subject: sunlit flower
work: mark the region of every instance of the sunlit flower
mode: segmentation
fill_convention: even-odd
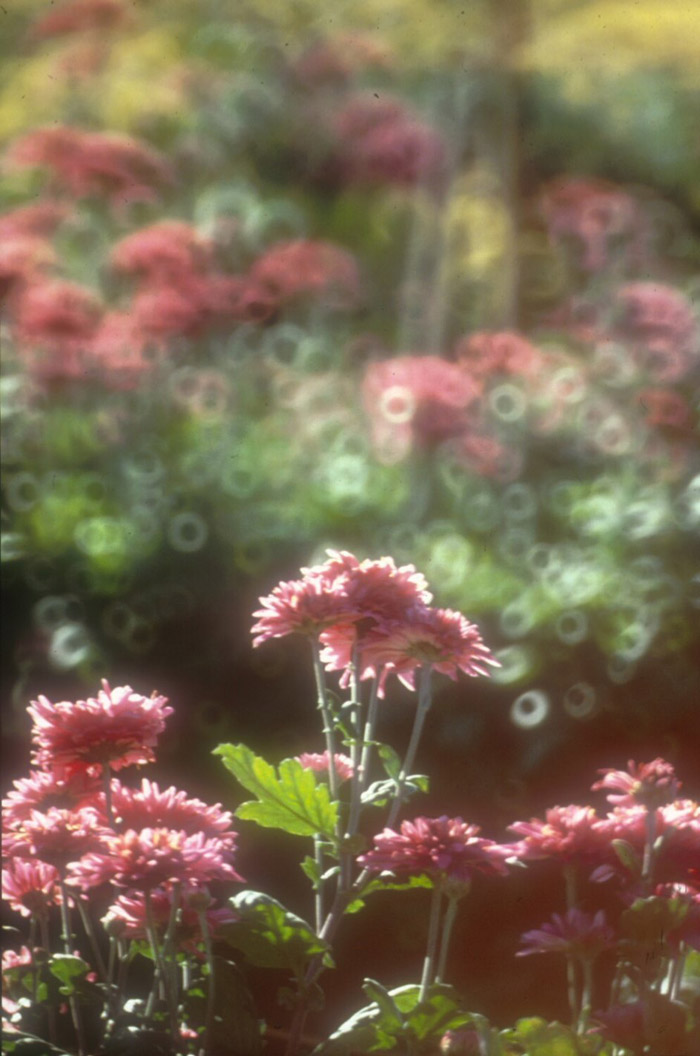
[[[400,833],[388,828],[374,838],[374,848],[358,858],[358,863],[374,872],[390,871],[398,876],[421,875],[426,874],[434,878],[447,878],[467,883],[475,872],[504,875],[509,871],[505,863],[506,851],[493,841],[479,837],[480,827],[466,823],[460,818],[451,819],[445,816],[434,819],[422,817],[401,823]]]
[[[308,294],[322,296],[324,301],[338,307],[353,307],[360,299],[360,283],[357,265],[351,254],[330,242],[300,239],[275,244],[255,261],[250,273],[251,279],[283,303]]]
[[[49,907],[57,904],[60,898],[58,887],[58,871],[54,866],[40,860],[30,861],[14,856],[7,862],[7,867],[2,869],[2,898],[9,901],[10,907],[24,916],[39,915],[46,912]]]
[[[199,799],[188,797],[187,793],[171,786],[161,791],[157,783],[143,777],[140,788],[128,788],[115,779],[112,783],[112,806],[115,817],[124,829],[166,828],[181,831],[190,835],[201,833],[208,837],[216,837],[233,851],[237,834],[231,829],[232,817],[231,812],[223,810],[220,804],[209,805]]]
[[[36,747],[35,763],[41,767],[54,769],[60,773],[73,767],[86,768],[99,774],[105,765],[115,769],[154,761],[153,748],[165,726],[165,720],[174,710],[167,705],[167,698],[154,693],[149,699],[137,693],[128,686],[112,688],[105,679],[96,698],[53,704],[43,695],[27,709],[34,722],[32,740]]]
[[[609,835],[601,831],[598,824],[600,820],[592,806],[554,806],[546,811],[544,820],[533,818],[528,822],[518,821],[510,825],[509,829],[522,837],[518,844],[512,846],[512,853],[524,860],[533,860],[553,858],[566,863],[596,864],[603,857],[609,857]]]
[[[630,759],[627,772],[608,768],[599,770],[603,777],[592,785],[592,790],[609,789],[613,792],[606,797],[611,804],[619,806],[627,806],[642,805],[650,809],[673,802],[676,798],[681,783],[677,780],[673,766],[659,757],[651,762],[637,764]]]
[[[101,823],[96,812],[91,808],[81,808],[74,810],[51,807],[43,812],[33,810],[29,816],[4,833],[4,848],[6,854],[24,859],[37,859],[61,869],[69,862],[100,847],[102,839],[110,832]]]
[[[252,629],[254,647],[273,637],[283,637],[289,634],[298,633],[310,637],[316,636],[322,628],[337,620],[344,612],[344,597],[341,588],[334,590],[320,576],[306,576],[303,580],[285,581],[279,583],[268,596],[260,597],[262,608],[252,613],[257,620]]]
[[[85,889],[110,881],[121,887],[144,890],[179,881],[196,886],[205,885],[214,880],[242,881],[230,863],[232,856],[230,844],[224,840],[199,833],[189,835],[184,832],[159,827],[131,830],[105,838],[102,851],[85,854],[79,861],[73,860],[69,866],[71,883]]]
[[[389,673],[394,674],[410,689],[415,689],[415,671],[422,666],[429,666],[455,680],[459,670],[470,676],[489,675],[488,666],[500,666],[483,642],[479,630],[460,613],[451,610],[415,606],[407,611],[403,619],[382,622],[371,628],[361,639],[361,661],[364,677],[382,674],[382,686]],[[328,670],[343,670],[351,663],[355,636],[353,627],[342,624],[324,631],[321,637],[324,647],[322,658]]]
[[[104,923],[121,922],[126,936],[131,939],[141,939],[146,937],[146,901],[143,893],[135,893],[131,895],[121,894],[110,907],[103,921]],[[198,945],[203,942],[200,920],[197,910],[188,905],[186,889],[181,895],[175,934],[176,947],[196,954]],[[159,936],[164,935],[170,920],[173,901],[172,889],[154,889],[150,895],[151,905],[156,931]],[[236,921],[239,917],[227,906],[216,907],[212,904],[205,911],[208,928],[211,935],[215,935],[219,927]]]
[[[45,812],[50,807],[69,809],[92,805],[101,784],[96,777],[81,770],[62,776],[51,770],[31,771],[28,777],[18,779],[13,782],[14,788],[2,799],[2,811],[3,825],[10,827],[30,817],[33,811]]]
[[[303,753],[295,758],[305,769],[309,769],[317,772],[327,772],[329,768],[329,754],[327,750],[322,753]],[[352,761],[349,757],[341,753],[335,753],[333,757],[334,759],[334,768],[337,776],[340,781],[344,781],[349,779],[353,776],[354,769]]]
[[[516,956],[526,956],[530,954],[554,952],[572,955],[583,960],[592,960],[600,953],[614,944],[615,936],[613,929],[606,923],[604,911],[600,910],[593,915],[576,908],[571,908],[563,915],[553,914],[550,922],[543,923],[540,928],[529,931],[521,936],[526,948],[517,952]]]

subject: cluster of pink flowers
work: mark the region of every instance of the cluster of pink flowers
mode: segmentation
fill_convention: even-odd
[[[459,670],[471,676],[489,673],[487,667],[497,663],[483,642],[478,628],[459,613],[430,606],[431,597],[424,578],[412,565],[397,567],[390,557],[361,561],[350,553],[328,550],[328,560],[323,564],[302,570],[303,579],[279,584],[269,596],[261,598],[262,608],[255,613],[257,621],[253,628],[255,646],[269,639],[298,633],[321,642],[321,658],[329,671],[342,671],[341,684],[347,684],[355,656],[361,679],[379,677],[381,694],[388,674],[394,673],[410,688],[414,688],[415,671],[422,666],[429,666],[455,679]]]
[[[603,267],[607,261],[614,239],[638,240],[643,234],[642,221],[634,197],[615,185],[601,180],[581,178],[561,178],[550,183],[542,190],[540,206],[551,236],[558,241],[563,236],[575,240],[582,248],[581,264],[586,270],[595,271]]]
[[[37,19],[32,26],[32,36],[36,39],[43,39],[88,32],[102,32],[111,30],[129,20],[127,10],[121,0],[69,0],[67,2]]]
[[[3,870],[3,896],[20,915],[42,917],[70,891],[71,901],[108,883],[123,890],[111,914],[136,935],[145,915],[144,891],[150,892],[159,908],[172,898],[173,884],[183,884],[192,898],[197,894],[206,901],[212,925],[232,919],[229,912],[216,909],[206,889],[213,880],[241,881],[232,864],[237,844],[231,813],[171,787],[163,790],[146,778],[134,789],[111,777],[112,771],[153,761],[156,743],[172,710],[160,693],[146,698],[126,686],[113,689],[104,681],[96,698],[54,704],[42,696],[27,709],[33,720],[36,771],[16,781],[3,802],[3,846],[8,865]],[[194,904],[183,922],[186,941],[195,942]]]

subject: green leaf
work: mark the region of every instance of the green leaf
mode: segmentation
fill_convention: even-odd
[[[638,855],[630,843],[622,839],[615,839],[611,841],[612,847],[623,866],[629,870],[637,877],[641,876],[642,867],[642,863]]]
[[[569,1028],[557,1022],[549,1023],[540,1017],[529,1017],[517,1021],[514,1034],[515,1040],[524,1046],[529,1056],[580,1056],[580,1050],[575,1033]]]
[[[229,903],[239,919],[235,922],[222,926],[216,933],[232,946],[242,951],[250,962],[256,966],[283,969],[300,979],[309,961],[318,954],[324,954],[324,964],[332,965],[327,944],[319,938],[307,922],[289,911],[276,900],[262,892],[244,891],[230,899]]]
[[[377,981],[368,978],[364,980],[362,988],[370,1001],[374,1002],[381,1014],[382,1029],[402,1029],[404,1025],[404,1020],[390,993]]]
[[[321,876],[318,864],[314,858],[310,856],[306,856],[301,863],[301,869],[312,882],[314,889],[317,889],[321,880]]]
[[[63,1048],[59,1048],[36,1036],[22,1032],[17,1032],[2,1028],[2,1053],[14,1056],[70,1056]]]
[[[402,765],[402,761],[394,749],[390,746],[385,744],[378,745],[378,754],[384,766],[384,769],[389,778],[397,780],[401,771]]]
[[[362,793],[361,800],[363,804],[372,804],[376,806],[384,806],[395,798],[398,783],[393,779],[383,779],[374,782]],[[417,792],[427,792],[429,788],[429,778],[425,775],[411,775],[406,780],[403,786],[403,797],[407,798]]]
[[[50,958],[48,965],[51,973],[64,984],[60,989],[61,994],[70,996],[76,993],[78,988],[76,985],[85,979],[90,967],[82,958],[65,954],[55,954]]]
[[[295,835],[310,836],[318,834],[333,838],[338,816],[337,804],[331,801],[327,785],[317,782],[313,772],[305,769],[298,761],[291,759],[282,760],[276,773],[275,768],[244,745],[224,744],[214,749],[214,753],[221,756],[224,764],[243,786],[257,797],[257,801],[249,801],[240,805],[236,813],[239,818],[254,821],[265,827],[278,828]]]
[[[425,874],[412,876],[404,880],[398,879],[391,873],[381,873],[368,882],[363,888],[359,895],[363,898],[367,895],[376,891],[399,890],[407,890],[419,888],[431,889],[435,886],[433,879]]]

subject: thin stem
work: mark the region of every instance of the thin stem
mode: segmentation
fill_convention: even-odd
[[[147,936],[154,954],[154,975],[152,988],[149,997],[146,1010],[146,1017],[152,1015],[157,994],[165,985],[165,973],[161,949],[158,941],[153,912],[150,890],[146,889],[145,894],[146,928]]]
[[[592,1000],[593,978],[593,963],[591,957],[587,957],[582,960],[583,978],[583,982],[580,1011],[578,1022],[578,1032],[582,1034],[586,1031],[591,1012]]]
[[[442,895],[442,880],[437,880],[432,892],[426,953],[423,969],[419,997],[419,1001],[425,1001],[428,989],[433,979],[439,929],[440,910]]]
[[[206,911],[198,908],[197,912],[205,948],[206,961],[209,971],[208,989],[203,1038],[203,1043],[199,1051],[199,1056],[208,1056],[211,1033],[211,1027],[213,1020],[215,993],[215,973],[213,951],[210,932],[206,918]]]
[[[359,785],[361,794],[367,788],[369,777],[369,772],[378,708],[381,670],[378,670],[376,675],[372,682],[363,737],[362,753],[359,768]]]
[[[335,765],[335,748],[334,733],[332,717],[326,689],[323,666],[320,659],[320,652],[318,639],[312,639],[311,645],[318,704],[323,720],[323,729],[328,755],[328,766],[330,793],[333,800],[338,800],[338,778]]]
[[[105,807],[109,825],[111,829],[116,829],[116,822],[113,808],[111,784],[111,770],[109,765],[104,765],[102,772],[103,789],[105,798]]]
[[[58,882],[61,894],[61,905],[62,938],[65,953],[69,956],[75,955],[72,946],[73,936],[71,926],[67,887],[63,876],[59,874]],[[85,1047],[84,1028],[80,1008],[75,995],[71,995],[68,1000],[78,1045],[78,1056],[85,1056]]]
[[[682,983],[687,953],[686,947],[682,944],[676,957],[673,964],[673,970],[669,995],[672,1000],[677,1000],[679,996]]]
[[[118,937],[117,942],[118,965],[116,991],[116,1012],[120,1011],[122,1007],[125,995],[129,961],[127,947],[125,941],[122,937]]]
[[[314,899],[315,907],[315,924],[316,932],[319,933],[323,923],[323,895],[322,882],[320,878],[324,870],[323,853],[321,840],[323,839],[319,833],[314,836],[314,858],[319,878],[315,891]]]
[[[444,919],[436,975],[436,982],[441,982],[444,978],[449,947],[453,927],[457,913],[459,898],[451,894],[448,899],[448,904]]]
[[[580,1015],[580,1008],[577,996],[577,982],[576,963],[573,956],[568,952],[566,956],[567,980],[567,989],[570,1013],[570,1020],[572,1024],[572,1028],[576,1030]]]
[[[47,955],[50,953],[50,940],[48,915],[46,912],[41,914],[39,921],[42,947],[46,951]],[[56,1044],[57,1038],[56,1007],[51,1003],[48,1007],[48,1021],[49,1039],[52,1045]]]
[[[93,924],[86,906],[81,898],[77,897],[74,901],[77,906],[86,934],[88,938],[95,961],[96,966],[101,979],[106,981],[108,977],[107,970],[99,945]]]
[[[359,685],[359,650],[356,644],[353,648],[351,668],[351,679],[352,719],[354,734],[352,753],[353,772],[351,786],[351,799],[346,836],[350,837],[355,834],[359,820],[361,787],[360,778],[361,755],[363,748],[361,730],[361,705]]]
[[[166,974],[165,985],[170,1021],[171,1035],[173,1040],[176,1044],[179,1036],[179,1028],[177,1018],[177,964],[174,940],[180,902],[181,882],[173,882],[172,897],[169,919],[162,949],[163,968]]]
[[[647,808],[645,821],[646,835],[643,857],[642,872],[642,881],[648,894],[651,889],[653,869],[654,847],[656,836],[656,812],[654,808]]]
[[[406,781],[413,766],[425,719],[431,704],[431,668],[429,664],[421,668],[419,685],[418,704],[410,739],[400,774],[398,778],[394,801],[392,805],[386,825],[390,829],[394,824],[401,808]]]

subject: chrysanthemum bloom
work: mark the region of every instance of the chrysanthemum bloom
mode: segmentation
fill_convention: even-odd
[[[16,237],[31,236],[39,238],[47,238],[53,234],[62,222],[70,213],[70,207],[65,203],[50,199],[46,199],[24,206],[18,207],[0,215],[0,243],[11,240]]]
[[[14,314],[14,327],[16,339],[33,372],[46,376],[73,378],[83,376],[85,352],[97,329],[101,313],[101,307],[94,293],[81,285],[61,280],[31,284],[17,299]]]
[[[592,960],[604,950],[611,947],[615,941],[615,932],[606,922],[604,910],[599,910],[595,915],[584,912],[577,908],[571,908],[563,915],[553,914],[550,922],[543,923],[540,928],[526,932],[521,937],[526,947],[518,952],[515,956],[526,956],[532,954],[554,952],[572,955],[582,960]]]
[[[59,774],[74,767],[83,768],[98,774],[107,766],[113,769],[154,761],[153,748],[165,726],[165,719],[173,712],[165,697],[155,694],[148,698],[136,693],[128,686],[112,688],[104,679],[98,696],[84,701],[53,703],[42,696],[27,709],[35,723],[31,738],[36,748],[34,761],[39,766],[56,770]]]
[[[386,68],[389,63],[389,53],[385,45],[369,34],[353,32],[344,32],[316,42],[306,49],[293,66],[293,73],[300,82],[309,87],[318,87],[328,82],[345,83],[360,71],[372,67]]]
[[[120,825],[125,829],[164,828],[181,831],[189,835],[200,833],[208,837],[216,837],[232,851],[238,834],[231,829],[232,817],[231,812],[223,810],[220,804],[209,805],[198,799],[188,797],[186,792],[170,787],[161,791],[157,783],[143,777],[140,788],[134,789],[124,786],[116,779],[112,781],[112,810]]]
[[[461,367],[435,356],[408,355],[369,364],[363,380],[363,400],[372,425],[375,442],[379,441],[387,430],[410,429],[411,436],[420,443],[433,444],[461,434],[468,425],[467,409],[482,392],[481,384]]]
[[[34,129],[12,144],[6,158],[11,167],[37,167],[49,169],[58,185],[74,197],[103,196],[121,208],[127,202],[155,200],[157,188],[172,182],[172,172],[164,158],[151,148],[129,136],[117,133],[87,132],[68,126]]]
[[[671,286],[652,282],[636,282],[624,285],[617,292],[616,296],[624,314],[620,325],[624,333],[643,343],[651,349],[663,349],[674,346],[688,352],[692,351],[697,329],[692,304],[682,292]]]
[[[544,188],[541,198],[541,210],[552,238],[572,237],[581,243],[583,248],[582,266],[587,270],[594,271],[604,267],[608,260],[611,241],[615,238],[634,236],[640,229],[640,218],[637,206],[631,196],[613,184],[599,180],[566,177],[553,181]]]
[[[19,999],[26,999],[28,991],[25,986],[25,982],[33,971],[33,960],[31,950],[23,945],[18,952],[7,948],[2,951],[2,990],[3,1034],[9,1025],[10,1031],[15,1029],[10,1022],[6,1022],[5,1017],[9,1017],[20,1010]]]
[[[613,792],[607,795],[608,802],[617,806],[629,806],[642,805],[651,810],[674,801],[681,786],[676,777],[674,767],[660,757],[650,762],[637,764],[630,759],[627,772],[613,769],[602,769],[598,771],[604,776],[592,785],[592,790],[609,789]]]
[[[125,936],[131,939],[146,938],[146,903],[144,894],[136,893],[132,895],[120,894],[103,919],[105,923],[122,922]],[[198,911],[187,904],[187,891],[182,891],[175,935],[176,947],[192,953],[198,953],[197,948],[203,941]],[[151,893],[151,905],[156,931],[160,935],[164,935],[170,920],[173,896],[172,890],[155,889]],[[214,935],[219,927],[236,921],[239,917],[228,907],[211,905],[205,909],[206,919],[210,934]]]
[[[260,599],[264,608],[253,614],[258,618],[252,632],[257,635],[253,644],[257,645],[271,637],[280,637],[297,632],[311,637],[332,624],[342,623],[356,627],[361,620],[370,625],[383,620],[402,617],[410,606],[428,603],[431,599],[424,577],[411,565],[397,567],[391,557],[361,561],[351,553],[328,550],[329,559],[320,565],[302,569],[303,580],[282,583],[268,596]]]
[[[329,752],[325,751],[321,753],[303,753],[295,758],[304,768],[319,772],[327,772],[329,768]],[[333,757],[336,775],[341,782],[351,778],[354,771],[352,760],[347,756],[341,753],[335,753]]]
[[[354,307],[360,299],[360,280],[356,261],[350,253],[332,243],[316,240],[300,239],[278,243],[273,246],[255,261],[250,272],[250,278],[284,304],[306,295],[322,297],[324,302],[336,307]]]
[[[2,898],[8,901],[12,909],[24,916],[38,916],[46,913],[49,907],[58,904],[60,897],[58,886],[58,871],[53,865],[40,861],[29,861],[16,857],[9,860],[6,868],[2,869]]]
[[[519,375],[531,375],[537,373],[542,363],[542,354],[538,348],[520,334],[510,331],[500,332],[479,332],[460,339],[455,346],[454,352],[460,365],[473,376],[480,377],[498,373],[505,373]]]
[[[11,827],[30,817],[33,811],[45,812],[51,807],[70,809],[94,805],[95,798],[100,789],[100,783],[97,778],[81,770],[62,777],[52,770],[31,771],[28,777],[13,781],[14,789],[9,791],[2,801],[2,812],[3,826]]]
[[[459,670],[470,676],[489,675],[488,666],[500,666],[483,642],[478,627],[468,621],[461,613],[450,610],[418,606],[407,611],[403,619],[383,622],[370,629],[362,639],[362,660],[363,674],[375,675],[381,672],[382,688],[388,674],[394,674],[412,691],[415,687],[415,673],[421,666],[429,666],[455,680]],[[345,669],[351,662],[354,637],[351,627],[340,625],[328,629],[320,636],[324,646],[322,658],[328,670]]]
[[[230,863],[232,855],[230,844],[224,840],[199,833],[189,835],[184,832],[163,828],[146,828],[139,831],[131,830],[107,837],[103,842],[104,851],[85,854],[79,861],[72,861],[69,866],[71,884],[88,889],[112,880],[117,886],[141,890],[150,889],[178,881],[196,886],[205,885],[214,880],[243,881]]]
[[[127,11],[120,0],[69,0],[67,2],[38,19],[32,27],[32,36],[38,39],[42,39],[93,30],[103,31],[112,29],[124,23],[127,18]]]
[[[152,369],[156,360],[153,353],[160,352],[158,344],[149,340],[138,320],[133,313],[113,311],[105,314],[88,347],[85,363],[91,374],[95,374],[111,387],[129,389],[135,388]]]
[[[603,858],[607,860],[611,857],[610,842],[611,836],[599,828],[600,821],[593,807],[571,805],[554,807],[546,810],[545,821],[534,817],[528,822],[518,821],[509,826],[510,830],[524,838],[511,847],[512,853],[523,860],[556,859],[563,863],[596,864]]]
[[[69,862],[101,846],[103,840],[111,831],[101,824],[97,814],[91,807],[72,810],[51,807],[44,812],[32,811],[29,816],[4,834],[4,847],[6,854],[24,859],[37,859],[61,869]]]
[[[7,298],[13,297],[19,290],[33,283],[42,282],[44,272],[56,263],[56,254],[48,242],[41,237],[30,235],[16,235],[6,239],[0,233],[0,304]]]
[[[359,865],[374,872],[390,871],[398,876],[414,876],[426,874],[436,879],[450,879],[467,883],[475,872],[502,875],[509,873],[505,861],[507,852],[492,840],[479,837],[480,827],[466,823],[460,818],[451,819],[445,816],[434,819],[420,817],[412,821],[403,821],[399,833],[387,828],[374,838],[374,848],[358,858]]]
[[[112,250],[110,258],[112,266],[115,270],[134,276],[145,282],[159,284],[186,277],[192,273],[204,270],[211,261],[211,243],[205,239],[189,224],[174,220],[164,220],[136,231],[119,241]]]
[[[645,388],[636,394],[637,401],[646,412],[646,423],[651,426],[684,431],[689,430],[692,426],[693,417],[691,408],[687,400],[679,393],[672,389],[660,388]]]

